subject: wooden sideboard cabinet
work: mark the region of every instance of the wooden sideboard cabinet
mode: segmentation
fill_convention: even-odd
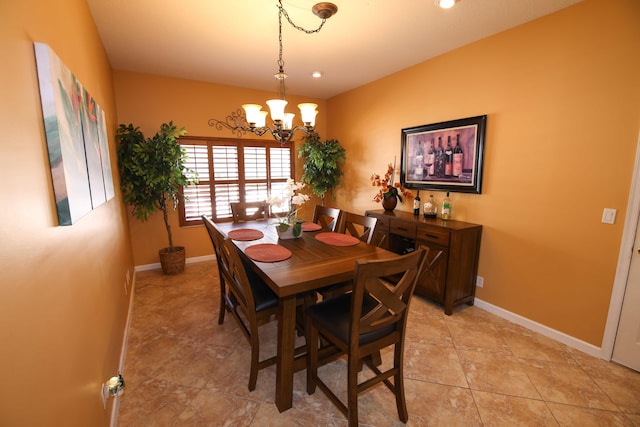
[[[481,225],[452,220],[430,219],[404,212],[376,210],[366,211],[365,215],[377,218],[375,242],[384,236],[381,247],[400,254],[413,250],[423,244],[430,248],[428,259],[432,267],[417,280],[416,292],[444,306],[444,312],[448,315],[452,314],[454,307],[464,303],[473,306],[482,229]]]

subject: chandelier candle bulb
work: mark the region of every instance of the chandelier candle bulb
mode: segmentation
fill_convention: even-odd
[[[285,113],[284,116],[283,129],[287,130],[291,130],[292,128],[293,120],[295,116],[295,114],[291,113]]]
[[[273,99],[266,101],[270,109],[271,118],[274,122],[278,121],[282,122],[284,119],[284,111],[286,106],[288,102],[282,99]]]
[[[297,105],[300,110],[301,114],[301,118],[305,126],[315,127],[315,118],[318,113],[316,109],[318,104],[310,103],[302,103]]]
[[[256,122],[255,126],[261,128],[265,127],[266,123],[266,117],[268,113],[267,111],[258,111],[258,118]]]
[[[257,123],[259,123],[260,118],[260,114],[262,106],[257,104],[243,104],[242,107],[245,111],[246,119],[249,124],[252,125],[258,126]]]

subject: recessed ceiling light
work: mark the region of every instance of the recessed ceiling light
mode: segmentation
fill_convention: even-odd
[[[436,5],[444,9],[448,9],[453,7],[457,1],[458,0],[435,0]]]
[[[323,73],[319,71],[315,71],[312,73],[312,77],[314,78],[318,78],[322,77]]]

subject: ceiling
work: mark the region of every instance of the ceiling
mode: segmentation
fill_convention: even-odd
[[[338,7],[338,13],[330,18],[319,33],[307,34],[292,27],[283,16],[284,69],[289,76],[286,81],[287,93],[326,99],[462,46],[574,4],[582,0],[460,0],[452,9],[444,10],[436,6],[433,0],[332,0]],[[162,75],[277,92],[277,83],[272,74],[278,71],[278,0],[87,0],[113,69]],[[281,0],[294,24],[308,29],[315,29],[322,21],[310,11],[317,0]],[[321,71],[324,75],[317,80],[311,77],[312,71]]]

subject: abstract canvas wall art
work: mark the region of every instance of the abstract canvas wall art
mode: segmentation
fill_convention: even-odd
[[[72,225],[89,212],[109,200],[114,195],[112,175],[110,164],[104,112],[100,108],[88,92],[48,45],[41,43],[34,43],[45,131],[59,225]]]

